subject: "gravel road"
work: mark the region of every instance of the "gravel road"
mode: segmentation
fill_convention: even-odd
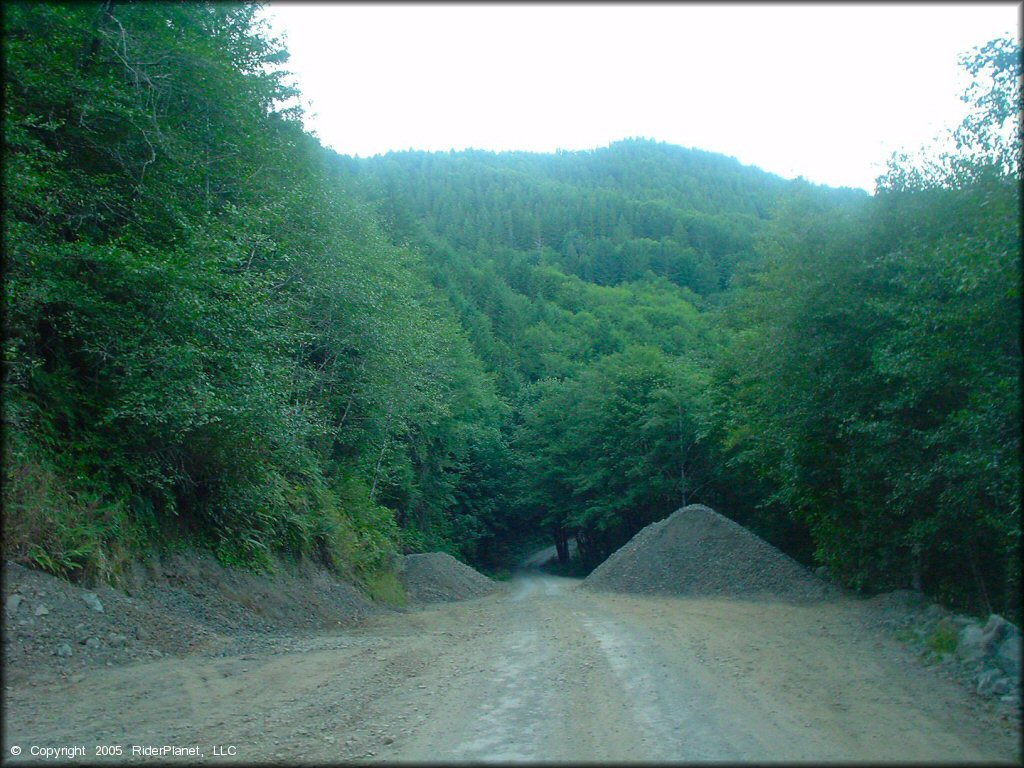
[[[122,762],[147,763],[131,746],[197,746],[207,762],[274,763],[520,761],[867,761],[1020,762],[1016,730],[956,684],[914,664],[898,644],[868,631],[856,600],[835,599],[807,605],[735,600],[601,594],[577,588],[580,582],[523,570],[502,593],[463,602],[432,605],[412,612],[369,616],[360,626],[329,633],[302,633],[237,656],[189,655],[88,670],[73,679],[34,678],[6,688],[4,754],[11,765],[30,761],[29,748],[82,745],[92,761],[96,745],[122,745]]]

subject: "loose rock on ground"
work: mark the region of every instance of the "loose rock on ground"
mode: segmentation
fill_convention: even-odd
[[[703,505],[689,505],[663,520],[647,526],[591,573],[583,583],[584,587],[597,590],[650,594],[750,598],[770,596],[781,599],[822,599],[831,588],[798,563],[745,528]]]
[[[209,553],[191,552],[134,564],[123,577],[120,590],[104,584],[86,588],[10,561],[3,564],[4,610],[3,640],[5,672],[11,682],[71,675],[91,667],[120,665],[195,652],[224,656],[272,647],[300,631],[323,633],[354,626],[370,616],[393,610],[374,602],[361,591],[311,562],[275,563],[274,572],[261,574],[224,567]],[[413,603],[448,602],[484,596],[500,586],[447,554],[431,553],[405,556],[400,563],[403,582]]]
[[[447,553],[435,552],[405,555],[399,563],[399,574],[411,603],[435,603],[469,599],[486,596],[500,588],[498,584],[469,566],[462,563]]]
[[[705,506],[691,505],[656,523],[647,526],[591,573],[582,585],[587,589],[638,594],[702,597],[728,597],[752,600],[810,601],[842,596],[842,591],[811,572],[746,529]],[[913,590],[897,590],[864,600],[865,615],[874,626],[889,630],[914,647],[922,662],[985,698],[995,698],[1011,717],[1019,719],[1020,698],[1021,634],[1019,628],[994,613],[985,621],[950,612]]]
[[[228,653],[273,642],[273,637],[303,629],[322,631],[353,625],[381,609],[356,589],[309,563],[294,565],[279,564],[274,574],[259,574],[223,568],[211,555],[191,552],[138,565],[125,578],[122,591],[103,584],[88,589],[9,561],[4,564],[4,659],[6,676],[15,681],[51,674],[67,675],[88,667],[118,665],[196,651]]]

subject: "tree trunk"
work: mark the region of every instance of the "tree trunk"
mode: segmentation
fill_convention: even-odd
[[[389,431],[392,419],[392,413],[389,412],[385,426],[384,435],[379,455],[374,470],[369,496],[370,501],[373,502],[375,497],[375,491],[378,480],[380,468],[390,439],[390,435]]]
[[[975,554],[972,548],[970,556],[970,565],[982,603],[987,615],[992,614],[992,608],[986,587],[978,569]]]
[[[102,32],[110,20],[113,16],[114,0],[105,0],[101,5],[93,35],[88,48],[82,60],[80,68],[83,74],[88,74],[94,62],[98,57],[100,50]]]
[[[388,437],[385,435],[381,448],[374,470],[371,486],[369,493],[369,499],[371,503],[374,501],[376,485],[378,480],[379,472],[382,462],[388,443]]]
[[[555,528],[554,534],[556,550],[559,563],[566,564],[569,562],[569,556],[568,537],[564,529],[560,528]]]
[[[687,507],[687,484],[685,466],[689,450],[689,446],[685,444],[683,432],[683,411],[681,405],[677,405],[677,432],[679,443],[679,455],[680,499],[681,507]]]
[[[918,592],[922,592],[922,579],[921,552],[920,545],[915,545],[913,549],[912,562],[912,572],[911,576],[912,582],[912,589]]]

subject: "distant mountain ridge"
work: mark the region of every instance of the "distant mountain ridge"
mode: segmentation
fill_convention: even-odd
[[[397,231],[440,239],[457,249],[493,256],[497,248],[534,254],[533,259],[597,284],[611,285],[659,275],[702,296],[725,288],[739,264],[752,259],[752,240],[781,202],[806,191],[836,201],[868,198],[864,191],[813,186],[802,180],[790,181],[727,156],[644,139],[629,139],[595,150],[542,153],[471,150],[443,152],[403,151],[366,159],[338,158],[338,166],[358,181]]]

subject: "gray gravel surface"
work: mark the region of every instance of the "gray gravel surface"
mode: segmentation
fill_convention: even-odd
[[[647,526],[591,573],[582,585],[589,589],[654,595],[707,596],[750,598],[768,597],[793,600],[823,599],[833,589],[798,563],[745,528],[703,505],[689,505],[663,520]]]
[[[462,563],[447,553],[435,552],[407,555],[402,558],[399,567],[399,574],[411,603],[441,603],[482,597],[500,589],[500,585],[469,566]]]
[[[394,612],[393,608],[374,603],[360,590],[310,562],[275,562],[273,572],[261,574],[224,567],[208,553],[188,552],[135,564],[122,576],[120,590],[103,584],[88,588],[9,561],[3,564],[3,647],[5,676],[13,682],[42,681],[56,677],[77,677],[90,668],[121,665],[195,653],[213,657],[288,650],[296,634],[322,635],[359,625],[369,616]],[[498,590],[501,586],[445,553],[405,556],[400,563],[403,582],[414,605],[477,598]]]
[[[309,563],[295,564],[278,563],[273,574],[260,574],[224,568],[212,556],[193,552],[153,561],[147,566],[139,565],[125,577],[124,591],[101,584],[89,589],[9,561],[3,564],[4,623],[3,642],[5,675],[15,681],[59,675],[73,675],[91,667],[117,665],[194,652],[220,656],[273,647],[279,638],[299,630],[322,632],[354,625],[370,615],[384,611],[352,586]]]

